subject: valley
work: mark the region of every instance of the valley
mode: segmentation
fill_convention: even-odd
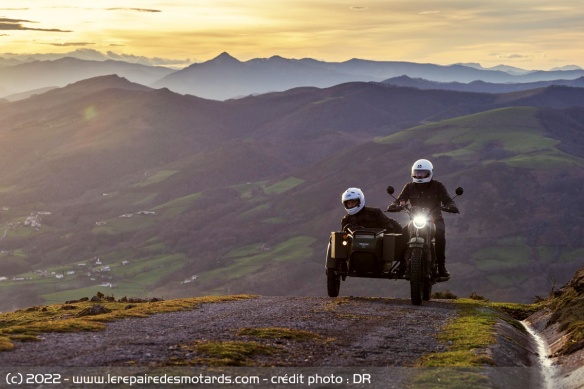
[[[319,296],[325,294],[324,255],[329,233],[337,229],[343,213],[338,197],[348,186],[363,188],[369,205],[384,208],[391,200],[384,191],[388,184],[399,190],[408,179],[412,160],[430,157],[436,168],[436,176],[452,192],[457,185],[465,188],[465,195],[457,200],[462,215],[447,218],[447,258],[453,279],[439,288],[465,298],[474,292],[493,300],[531,302],[566,281],[583,264],[582,195],[577,184],[582,178],[584,162],[582,88],[555,85],[510,93],[478,93],[394,86],[371,82],[350,82],[325,88],[305,87],[220,102],[141,85],[113,74],[83,80],[20,100],[0,104],[0,231],[0,294],[11,299],[2,299],[0,310],[67,301],[105,289],[116,296],[162,296],[166,298],[237,293]],[[408,295],[405,283],[349,279],[341,288],[343,295],[397,297]]]

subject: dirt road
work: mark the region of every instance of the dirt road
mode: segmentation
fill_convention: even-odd
[[[249,357],[248,364],[276,366],[410,366],[423,354],[444,349],[434,336],[456,312],[451,305],[437,302],[430,302],[421,307],[412,306],[407,300],[346,298],[334,299],[318,297],[260,297],[247,300],[203,305],[197,310],[156,315],[141,319],[126,319],[108,323],[105,331],[94,333],[45,334],[41,342],[17,343],[13,351],[0,353],[0,366],[142,366],[167,365],[179,361],[194,361],[201,356],[192,346],[195,342],[216,341],[232,341],[237,342],[256,341],[278,351],[267,355],[260,353]],[[236,333],[240,328],[261,328],[274,327],[306,331],[319,336],[309,341],[298,341],[291,339],[260,339]]]
[[[489,351],[495,361],[502,361],[488,374],[483,368],[467,369],[462,374],[454,368],[438,370],[413,368],[420,357],[426,353],[446,351],[447,345],[437,341],[436,336],[449,320],[457,317],[456,304],[443,301],[424,302],[423,306],[413,306],[408,299],[373,298],[283,297],[258,297],[239,301],[203,304],[196,310],[153,315],[147,318],[124,319],[107,323],[107,329],[99,332],[57,333],[44,334],[41,342],[17,342],[13,351],[0,352],[0,381],[14,378],[17,371],[23,377],[41,377],[39,373],[58,374],[61,387],[96,387],[72,383],[74,379],[102,379],[112,388],[110,375],[114,374],[133,379],[171,374],[194,378],[199,385],[201,380],[240,377],[257,379],[250,387],[281,388],[306,387],[309,379],[319,379],[310,387],[327,388],[362,387],[373,388],[398,388],[411,387],[412,380],[429,377],[432,387],[443,387],[451,376],[470,373],[475,380],[496,382],[495,388],[513,385],[535,388],[540,381],[538,369],[529,362],[534,353],[517,345],[530,342],[526,339],[512,339],[517,333],[521,337],[527,336],[503,321],[506,331],[500,326],[496,345]],[[206,387],[224,387],[225,382],[204,382]],[[266,336],[272,329],[282,336]]]

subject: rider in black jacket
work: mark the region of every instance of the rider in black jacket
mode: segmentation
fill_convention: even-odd
[[[431,162],[424,159],[420,159],[413,164],[411,173],[413,182],[406,184],[397,198],[388,209],[396,208],[399,206],[403,206],[409,201],[410,205],[432,209],[438,209],[432,214],[436,228],[435,243],[437,264],[440,277],[449,277],[450,275],[445,266],[445,222],[439,207],[442,206],[448,207],[450,212],[459,213],[458,208],[442,183],[433,179],[433,166]]]

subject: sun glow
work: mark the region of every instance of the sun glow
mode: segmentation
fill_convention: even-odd
[[[0,9],[0,43],[5,53],[34,53],[67,52],[81,47],[105,52],[111,50],[138,56],[207,60],[225,51],[242,60],[279,55],[289,58],[311,57],[331,61],[339,61],[355,58],[439,63],[476,62],[494,66],[504,60],[520,64],[530,63],[532,68],[571,63],[584,65],[584,51],[578,49],[584,35],[581,21],[584,17],[584,9],[570,0],[561,0],[552,5],[539,1],[518,0],[512,8],[500,0],[485,3],[414,0],[351,2],[288,0],[269,2],[258,0],[235,2],[231,0],[203,1],[174,0],[169,2],[149,0],[139,1],[103,1],[90,5],[70,0],[49,3],[45,0],[29,0],[24,7],[20,1],[5,0]]]

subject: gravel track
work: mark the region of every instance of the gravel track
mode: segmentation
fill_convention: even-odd
[[[198,341],[255,341],[275,348],[279,351],[270,355],[257,355],[252,357],[251,364],[288,367],[397,366],[411,366],[424,353],[443,351],[444,346],[434,338],[441,328],[457,313],[451,304],[432,301],[420,306],[412,306],[408,300],[379,298],[369,299],[362,298],[286,297],[260,297],[241,301],[203,304],[196,310],[153,315],[147,318],[122,319],[107,324],[107,329],[99,332],[61,333],[45,333],[40,342],[17,343],[12,351],[0,353],[0,366],[86,367],[117,366],[167,366],[176,361],[188,361],[193,364],[202,357],[196,349],[188,346]],[[280,327],[308,331],[321,336],[318,340],[302,341],[279,339],[257,339],[236,334],[240,328]]]

